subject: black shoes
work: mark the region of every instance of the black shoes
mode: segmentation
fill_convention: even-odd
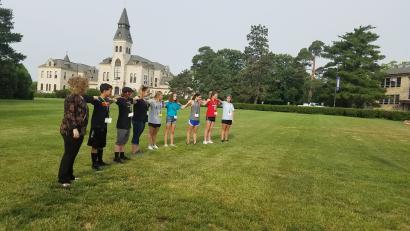
[[[121,164],[123,164],[124,163],[122,159],[120,157],[116,156],[114,159],[114,162]]]

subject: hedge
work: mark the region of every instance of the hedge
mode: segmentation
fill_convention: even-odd
[[[365,109],[343,108],[319,107],[291,106],[285,105],[277,105],[255,104],[234,103],[236,109],[254,110],[263,111],[286,112],[306,114],[314,114],[333,115],[353,117],[368,118],[377,118],[398,121],[410,120],[410,112],[394,111],[390,111],[375,109]]]

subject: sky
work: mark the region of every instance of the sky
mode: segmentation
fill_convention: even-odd
[[[27,56],[23,63],[29,71],[33,79],[37,80],[37,67],[46,62],[48,58],[63,58],[67,52],[71,61],[96,66],[105,58],[112,56],[112,42],[122,10],[127,8],[134,43],[132,53],[169,66],[174,74],[190,67],[192,58],[200,47],[207,45],[216,50],[226,48],[243,50],[247,43],[246,36],[249,32],[251,25],[262,24],[268,27],[270,49],[275,53],[286,53],[295,56],[301,48],[309,46],[312,41],[321,40],[327,44],[339,40],[339,36],[362,25],[372,25],[376,27],[375,32],[381,36],[377,42],[386,58],[384,62],[410,60],[410,0],[253,0],[127,0],[1,0],[3,7],[13,9],[15,26],[14,31],[24,35],[22,42],[12,46]]]

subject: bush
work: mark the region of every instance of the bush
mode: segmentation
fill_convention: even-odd
[[[63,89],[65,90],[59,90],[55,92],[56,97],[59,98],[66,98],[70,93],[71,92],[67,89]]]
[[[86,93],[86,95],[91,96],[100,96],[101,92],[99,90],[95,89],[88,89]]]
[[[36,92],[35,94],[34,92],[34,97],[39,98],[57,98],[56,94],[54,93],[44,93]]]
[[[252,104],[234,103],[236,109],[254,110],[265,111],[286,112],[308,114],[314,114],[333,115],[353,117],[366,118],[376,118],[392,120],[397,121],[401,121],[410,119],[410,112],[394,111],[379,110],[365,109],[343,108],[317,107],[310,107],[296,106],[280,105]]]

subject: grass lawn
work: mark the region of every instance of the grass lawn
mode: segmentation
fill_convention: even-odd
[[[123,165],[113,164],[98,174],[90,169],[90,150],[85,141],[75,164],[75,175],[81,179],[74,183],[71,190],[61,189],[57,183],[57,170],[63,150],[63,142],[58,130],[62,117],[63,101],[54,99],[37,99],[33,102],[15,101],[0,101],[0,230],[244,230],[410,230],[410,129],[399,122],[371,119],[237,110],[230,143],[222,144],[186,146],[184,141],[188,110],[183,111],[179,117],[176,137],[178,148],[162,148],[154,152],[146,152]],[[105,152],[105,161],[112,162],[115,127],[115,122],[109,128],[108,146]],[[115,104],[110,112],[116,121],[118,108]],[[144,133],[142,146],[146,147],[147,137]],[[201,141],[203,136],[203,123],[199,132]],[[161,128],[159,143],[163,141],[163,132]],[[219,133],[220,125],[218,121],[215,134]]]

